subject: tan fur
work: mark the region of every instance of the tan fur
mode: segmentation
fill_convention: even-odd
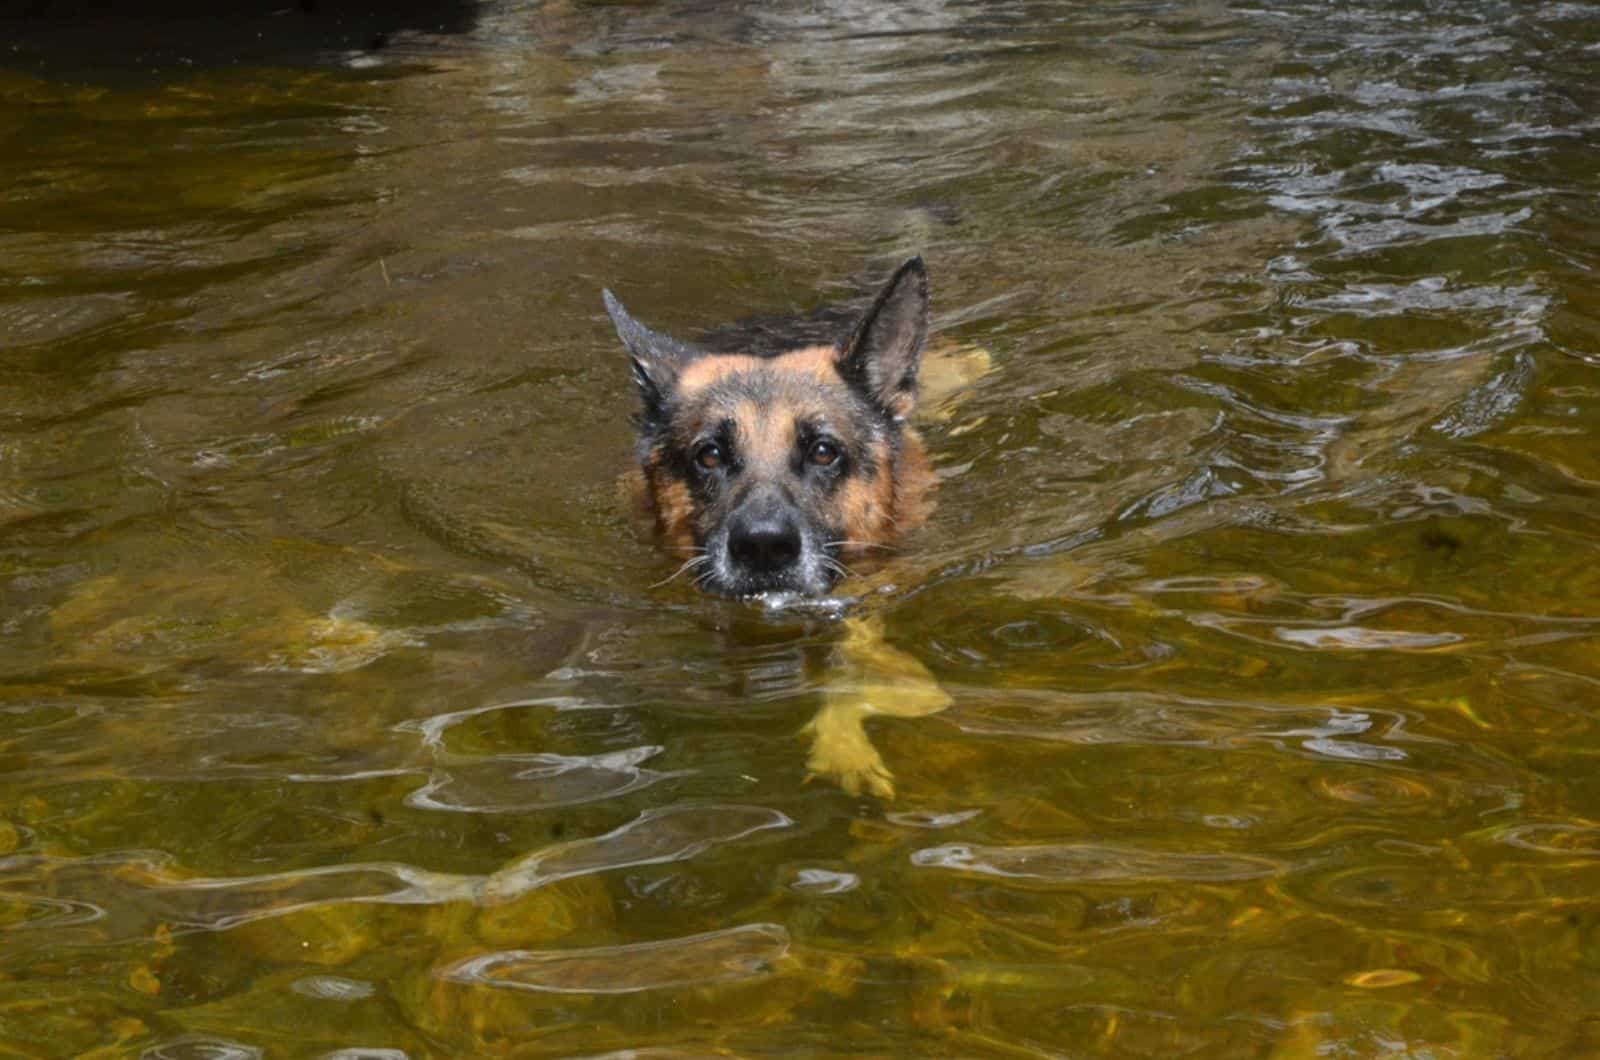
[[[877,454],[879,462],[876,473],[872,479],[855,478],[844,483],[837,493],[840,521],[844,529],[844,539],[857,544],[850,549],[858,551],[858,546],[884,543],[892,534],[893,468],[888,465],[886,450]]]
[[[870,480],[859,479],[846,484],[840,492],[840,513],[847,540],[855,544],[844,549],[852,553],[862,553],[870,546],[892,543],[897,537],[918,527],[924,522],[932,506],[930,494],[936,480],[920,438],[908,428],[902,438],[900,452],[891,466],[886,453],[880,453],[878,473]]]
[[[686,554],[695,548],[692,525],[693,503],[688,487],[665,473],[653,460],[646,468],[641,481],[655,514],[656,529],[664,546]]]
[[[828,346],[813,346],[790,351],[776,358],[772,363],[776,370],[814,376],[822,381],[838,380],[836,365],[839,355],[839,350]]]
[[[937,483],[937,477],[920,436],[908,426],[903,433],[893,486],[894,494],[892,504],[894,520],[893,533],[897,535],[917,529],[926,521],[934,506],[933,491]]]
[[[815,346],[793,350],[771,358],[764,358],[742,354],[723,354],[697,359],[684,367],[677,380],[676,386],[684,395],[692,394],[731,374],[756,369],[764,366],[770,370],[813,376],[821,380],[837,380],[838,376],[834,366],[838,356],[838,350],[827,346]]]
[[[764,408],[749,401],[738,404],[734,411],[734,419],[748,459],[759,465],[782,464],[794,444],[795,410],[786,403]]]

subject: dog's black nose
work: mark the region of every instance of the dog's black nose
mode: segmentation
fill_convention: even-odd
[[[802,546],[800,527],[792,517],[782,512],[738,517],[729,526],[728,551],[734,565],[751,574],[776,574],[794,565],[800,557]]]

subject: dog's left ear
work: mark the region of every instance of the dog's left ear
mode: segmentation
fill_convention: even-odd
[[[635,380],[640,392],[646,421],[660,420],[666,400],[682,367],[702,352],[688,344],[651,330],[633,318],[608,288],[601,292],[606,310],[622,342],[631,355]]]
[[[909,415],[915,403],[920,356],[928,332],[930,313],[929,283],[923,259],[919,255],[902,264],[873,301],[842,350],[836,365],[841,376],[890,414],[898,419]]]

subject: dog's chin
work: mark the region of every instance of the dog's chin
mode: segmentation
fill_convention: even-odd
[[[774,596],[814,598],[827,594],[834,584],[834,579],[822,571],[811,571],[799,568],[774,573],[762,574],[736,571],[718,571],[701,583],[702,587],[712,594],[735,599],[765,598]]]

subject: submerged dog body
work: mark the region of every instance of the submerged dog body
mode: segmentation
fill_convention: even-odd
[[[929,289],[923,261],[915,257],[901,265],[840,345],[781,345],[752,352],[716,352],[657,334],[635,321],[609,291],[603,293],[607,311],[630,354],[641,399],[638,488],[665,545],[689,557],[685,565],[704,589],[731,597],[780,592],[824,594],[847,569],[842,561],[883,547],[924,519],[933,476],[920,440],[906,421],[916,401],[918,368],[928,329]]]

